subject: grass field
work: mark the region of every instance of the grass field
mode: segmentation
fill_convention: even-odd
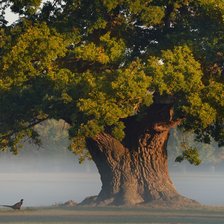
[[[117,224],[128,223],[132,224],[136,223],[147,224],[151,223],[160,224],[187,224],[220,224],[224,223],[224,208],[215,208],[215,207],[191,209],[166,209],[144,208],[125,208],[121,207],[117,208],[112,207],[106,208],[89,208],[85,207],[63,208],[55,208],[25,208],[20,211],[13,211],[5,209],[0,210],[0,223],[11,224],[40,224],[44,223],[51,224],[49,223],[62,224],[69,224],[73,223],[78,224],[85,224],[83,223],[96,224],[104,223]]]

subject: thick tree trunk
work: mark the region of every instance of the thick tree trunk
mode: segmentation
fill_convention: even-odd
[[[194,204],[194,201],[185,198],[178,194],[169,176],[168,171],[167,151],[166,150],[169,133],[170,128],[174,126],[177,122],[171,121],[170,116],[164,116],[164,110],[163,112],[163,116],[158,116],[158,107],[153,107],[147,115],[150,120],[148,123],[144,120],[140,122],[133,119],[126,121],[126,138],[121,143],[109,134],[103,133],[99,134],[95,139],[87,139],[87,146],[99,171],[102,183],[102,188],[98,196],[84,200],[82,204],[103,205],[134,205],[142,203],[153,203],[178,204]],[[170,113],[170,109],[166,108],[166,112]],[[156,111],[156,115],[152,114]]]

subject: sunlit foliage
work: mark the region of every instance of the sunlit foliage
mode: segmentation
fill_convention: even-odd
[[[69,134],[71,142],[71,149],[76,153],[86,157],[85,140],[89,137],[93,138],[101,132],[107,131],[121,141],[125,135],[125,128],[124,119],[134,115],[140,118],[145,109],[154,103],[154,96],[173,97],[174,117],[183,119],[183,128],[194,130],[198,140],[208,142],[213,138],[221,145],[224,144],[224,36],[224,2],[220,0],[171,0],[167,1],[155,0],[144,1],[140,0],[92,0],[54,1],[44,3],[43,7],[39,8],[41,1],[8,1],[4,3],[9,4],[12,10],[20,14],[20,20],[8,27],[4,21],[4,15],[5,5],[1,4],[0,53],[0,139],[1,150],[10,147],[12,151],[16,152],[21,140],[28,137],[38,140],[38,136],[33,126],[47,119],[62,119],[70,124]],[[197,152],[192,150],[187,152],[192,155]],[[190,158],[185,153],[181,158]]]

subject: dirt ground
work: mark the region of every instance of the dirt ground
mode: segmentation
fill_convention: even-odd
[[[44,224],[48,223],[63,224],[69,224],[73,223],[78,224],[85,224],[83,223],[96,224],[105,223],[116,224],[120,223],[121,224],[128,223],[132,224],[136,223],[147,224],[151,223],[152,224],[195,224],[220,224],[224,223],[224,208],[220,207],[205,207],[194,209],[181,209],[147,208],[130,208],[118,207],[96,208],[83,207],[63,208],[48,207],[44,208],[24,208],[19,211],[12,211],[8,209],[0,209],[0,223],[9,224]]]

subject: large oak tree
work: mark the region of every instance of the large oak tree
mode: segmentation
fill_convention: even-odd
[[[86,203],[102,205],[119,204],[134,204],[152,202],[178,203],[179,200],[185,204],[193,202],[178,194],[168,174],[166,145],[169,137],[170,129],[179,126],[186,130],[194,130],[197,140],[209,143],[212,138],[221,146],[224,142],[224,1],[222,0],[70,0],[47,2],[39,10],[40,0],[8,0],[1,4],[0,57],[0,142],[2,151],[7,148],[16,153],[21,142],[27,139],[32,139],[39,144],[38,135],[33,126],[47,119],[62,119],[70,125],[69,132],[71,143],[70,147],[80,158],[91,157],[96,164],[101,177],[102,188],[98,196],[87,200]],[[8,26],[4,17],[5,10],[8,6],[21,17],[17,22]],[[192,163],[198,164],[197,150],[188,148],[176,160],[188,159]]]

